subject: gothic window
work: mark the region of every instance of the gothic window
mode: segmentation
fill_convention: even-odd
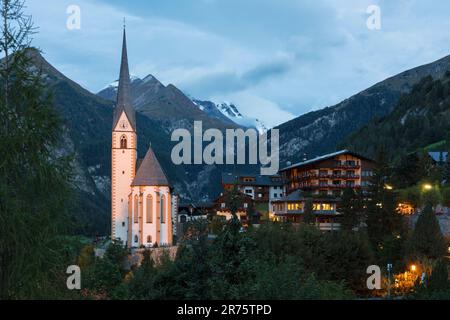
[[[147,195],[146,204],[146,222],[148,223],[152,223],[153,214],[153,204],[152,197],[151,195]]]
[[[152,242],[152,238],[151,235],[148,235],[147,238],[147,243],[151,243]]]
[[[123,135],[120,140],[120,148],[122,149],[126,149],[127,147],[127,139],[125,135]]]
[[[139,196],[135,195],[134,202],[134,223],[138,223],[138,214],[139,202],[138,197]]]
[[[138,237],[136,234],[134,237],[134,242],[137,243],[138,241]]]
[[[160,213],[161,217],[161,223],[165,223],[166,218],[165,213],[165,199],[166,199],[165,195],[162,195],[161,198]]]

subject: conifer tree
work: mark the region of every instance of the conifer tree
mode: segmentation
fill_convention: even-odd
[[[311,198],[307,198],[305,202],[304,213],[303,218],[303,222],[306,224],[312,225],[315,224],[315,216],[313,210],[313,201]]]
[[[346,188],[343,193],[342,200],[340,207],[340,211],[343,215],[342,220],[342,226],[343,230],[350,231],[358,225],[359,221],[359,216],[358,212],[356,195],[352,188]]]
[[[434,212],[431,204],[429,203],[424,208],[417,221],[412,235],[410,241],[410,253],[412,256],[417,258],[424,257],[432,259],[438,259],[442,257],[446,250],[446,245],[445,240],[440,228],[439,223]]]
[[[63,227],[67,221],[64,217],[66,210],[69,191],[70,165],[67,159],[59,157],[56,151],[61,134],[60,122],[53,108],[50,94],[45,88],[41,76],[32,65],[32,56],[37,52],[30,48],[30,37],[34,30],[30,18],[23,13],[24,0],[1,0],[0,5],[0,48],[3,58],[0,64],[0,236],[0,299],[54,297],[67,290],[65,286],[65,271],[68,265],[64,262],[61,250]]]

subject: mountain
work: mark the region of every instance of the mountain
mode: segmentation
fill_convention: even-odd
[[[258,119],[245,116],[242,115],[235,104],[229,103],[228,102],[216,103],[210,101],[206,101],[194,99],[192,101],[203,111],[211,116],[221,120],[222,121],[230,121],[243,127],[252,128],[257,129],[259,133],[263,133],[268,130],[266,126]]]
[[[351,134],[357,131],[373,119],[385,116],[392,111],[402,95],[410,92],[414,85],[427,75],[437,79],[442,78],[446,71],[450,69],[450,56],[446,56],[438,61],[409,70],[387,79],[349,98],[334,106],[308,113],[276,127],[280,133],[280,150],[281,166],[285,166],[288,161],[293,162],[299,161],[304,157],[310,158],[325,153],[335,151],[337,146]]]
[[[163,124],[167,132],[171,132],[175,129],[180,128],[193,129],[193,121],[202,121],[203,128],[215,128],[222,130],[229,128],[237,128],[239,125],[222,117],[215,115],[211,115],[201,109],[189,98],[180,90],[172,84],[165,86],[157,79],[153,75],[149,75],[143,79],[133,77],[131,84],[131,92],[135,109],[142,114]],[[117,80],[96,94],[107,100],[115,101],[117,92]]]
[[[384,117],[373,120],[361,129],[347,138],[344,144],[355,150],[361,151],[370,156],[375,156],[378,147],[383,147],[390,159],[397,160],[401,157],[430,145],[438,143],[445,146],[445,142],[450,142],[450,68],[443,77],[435,80],[430,76],[424,78],[414,86],[410,93],[402,96],[392,112]]]
[[[55,151],[61,154],[73,155],[74,179],[73,183],[74,191],[74,200],[71,208],[77,221],[78,231],[85,234],[108,234],[110,229],[110,192],[111,152],[111,136],[114,102],[106,100],[90,92],[65,76],[45,60],[37,50],[33,50],[31,54],[34,68],[40,71],[49,91],[53,94],[54,106],[63,121],[62,143],[60,149]],[[217,196],[220,191],[220,178],[221,170],[216,166],[197,165],[175,166],[171,160],[171,150],[175,143],[171,142],[167,127],[158,119],[146,116],[141,110],[136,113],[138,142],[138,155],[141,159],[147,150],[150,143],[171,183],[181,198],[190,200],[211,199]],[[146,90],[152,83],[155,91],[164,89],[166,95],[170,97],[170,92],[179,95],[176,89],[160,87],[155,80],[147,79]],[[198,109],[194,104],[194,110]]]

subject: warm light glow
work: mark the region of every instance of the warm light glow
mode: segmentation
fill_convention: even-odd
[[[385,187],[387,190],[393,190],[393,186],[386,184]]]
[[[426,190],[431,190],[433,188],[431,184],[426,184],[422,187]]]
[[[414,265],[411,265],[410,270],[411,268],[411,272],[415,272],[416,270],[416,265],[412,264]]]

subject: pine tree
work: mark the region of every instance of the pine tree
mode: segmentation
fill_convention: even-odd
[[[444,163],[444,172],[443,177],[446,182],[446,185],[450,185],[450,150],[447,154],[446,161]]]
[[[356,194],[352,188],[346,188],[343,193],[342,200],[340,207],[340,211],[343,215],[342,220],[342,226],[343,230],[350,231],[358,225],[359,219],[358,209],[356,205],[357,203]]]
[[[305,204],[303,218],[303,223],[311,225],[315,224],[315,217],[313,209],[313,201],[311,198],[307,198],[309,199],[306,199]]]
[[[443,259],[439,259],[436,263],[432,271],[432,272],[429,283],[429,289],[433,291],[441,291],[448,290],[450,287],[449,288],[448,271],[448,267],[446,261]]]
[[[446,246],[445,239],[442,233],[437,219],[431,204],[427,204],[417,220],[414,231],[410,240],[410,254],[413,256],[418,258],[423,257],[434,259],[442,258],[446,251]]]
[[[404,225],[401,217],[396,210],[396,202],[395,195],[390,184],[391,170],[388,165],[387,159],[382,148],[377,155],[377,166],[374,172],[369,190],[366,196],[368,200],[366,210],[367,231],[371,242],[374,248],[378,250],[383,250],[385,239],[390,239],[399,237],[402,238],[405,231]]]
[[[59,145],[61,130],[60,122],[53,108],[50,94],[46,91],[40,74],[32,68],[31,57],[35,51],[29,48],[29,38],[33,30],[31,18],[23,14],[24,1],[15,0],[2,0],[0,4],[0,48],[4,57],[0,64],[0,236],[0,299],[15,298],[33,298],[58,296],[67,291],[65,287],[65,270],[68,264],[64,260],[61,237],[64,233],[65,216],[69,191],[70,166],[69,159],[59,157],[55,151]]]

